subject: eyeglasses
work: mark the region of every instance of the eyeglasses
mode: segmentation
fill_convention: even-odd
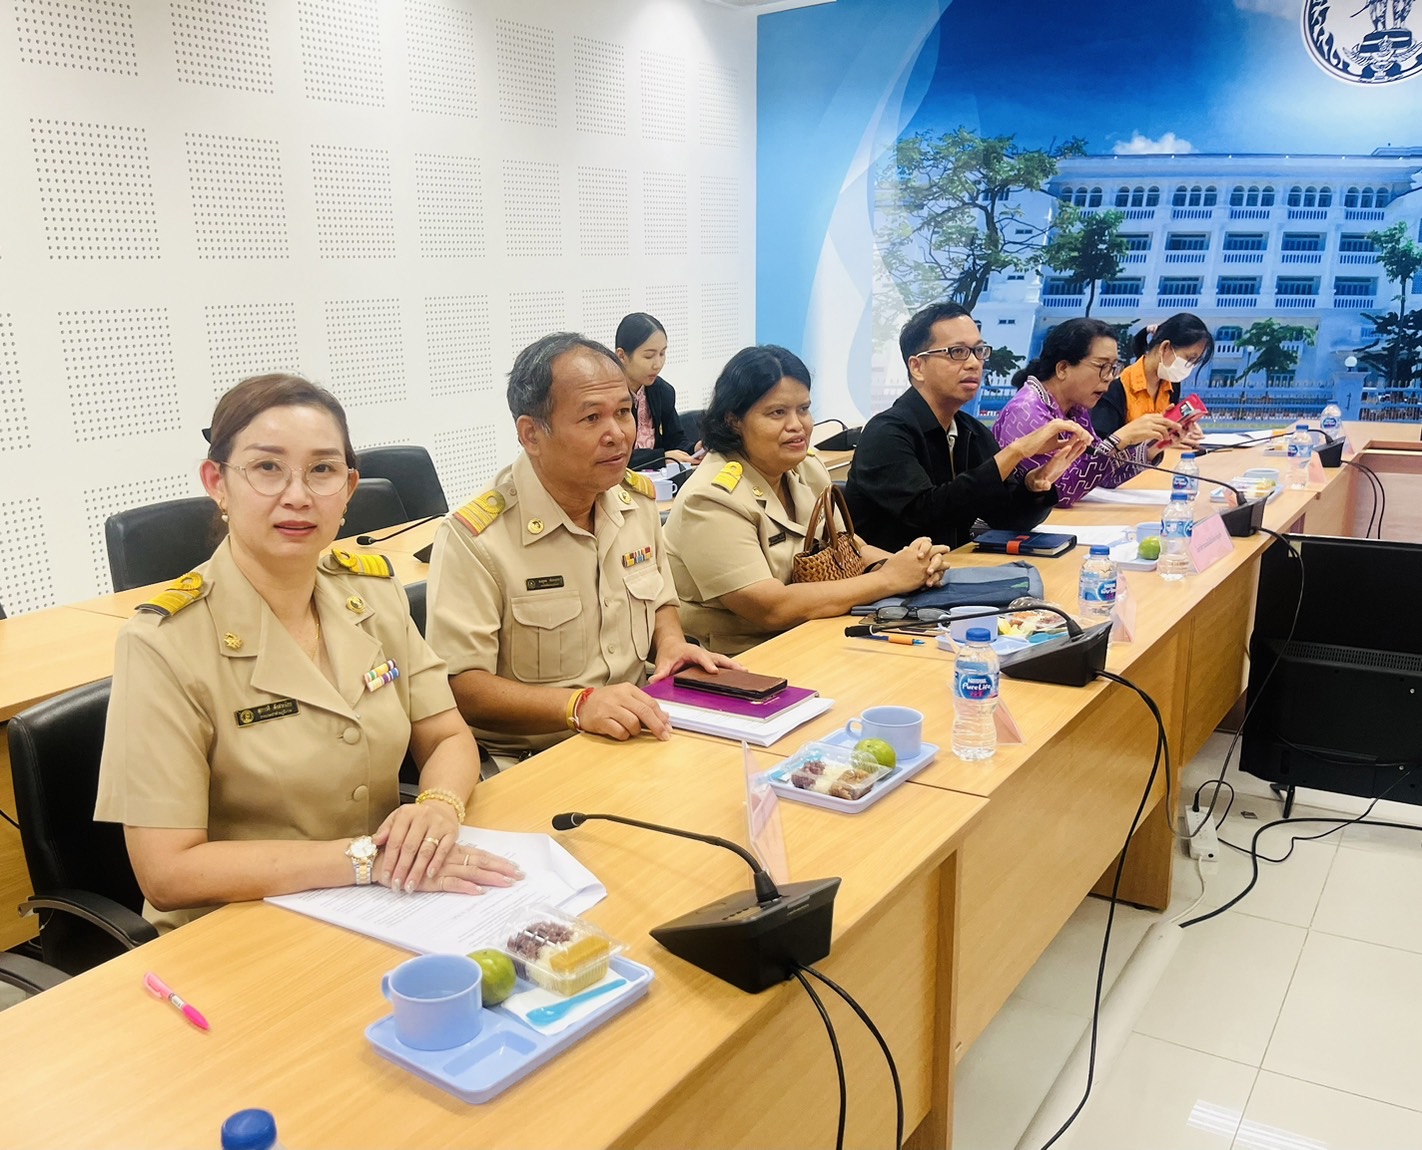
[[[874,616],[876,622],[893,622],[912,620],[923,623],[933,623],[950,617],[950,610],[926,607],[887,606],[878,609]]]
[[[280,460],[267,458],[255,460],[242,465],[225,464],[221,465],[241,472],[254,490],[260,495],[275,496],[285,491],[294,473],[302,475],[304,485],[313,495],[322,496],[333,495],[344,488],[351,470],[343,461],[332,459],[316,461],[305,468],[293,468]]]
[[[993,346],[985,344],[979,344],[974,346],[956,345],[949,347],[927,349],[917,353],[917,357],[925,357],[937,355],[943,355],[956,362],[966,362],[970,357],[974,357],[981,362],[985,362],[991,355],[993,351]]]
[[[1100,378],[1105,382],[1110,382],[1116,379],[1127,365],[1118,360],[1106,363],[1087,364],[1096,369]]]

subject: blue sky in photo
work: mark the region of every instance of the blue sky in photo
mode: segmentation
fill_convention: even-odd
[[[933,71],[927,94],[907,130],[948,130],[961,124],[982,134],[1013,134],[1023,146],[1039,147],[1083,135],[1091,152],[1122,150],[1136,136],[1157,144],[1172,133],[1181,151],[1358,154],[1388,143],[1422,145],[1422,76],[1396,84],[1364,86],[1333,79],[1313,62],[1299,32],[1301,0],[1177,0],[1172,4],[1142,4],[1137,0],[1097,0],[1096,4],[1067,6],[1056,0],[952,0],[920,55],[919,68]],[[1139,141],[1135,150],[1175,150]]]

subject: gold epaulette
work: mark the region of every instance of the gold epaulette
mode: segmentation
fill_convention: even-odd
[[[504,511],[507,505],[505,498],[497,489],[491,489],[471,500],[453,513],[453,520],[463,527],[473,536],[477,536],[491,525]]]
[[[720,487],[729,493],[734,491],[742,478],[743,468],[742,464],[736,461],[732,461],[725,464],[713,481],[713,485]]]
[[[150,599],[138,605],[136,610],[156,614],[164,618],[169,618],[204,596],[208,591],[201,574],[191,572],[180,577],[171,585]]]
[[[333,546],[329,555],[340,568],[352,574],[375,577],[392,578],[394,574],[393,568],[388,558],[382,554],[362,552],[350,552]]]
[[[655,487],[652,481],[642,474],[629,469],[625,472],[623,484],[627,487],[650,499],[655,500],[656,496]]]

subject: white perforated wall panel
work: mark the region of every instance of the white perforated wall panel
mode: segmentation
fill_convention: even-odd
[[[452,504],[478,494],[518,449],[504,390],[515,353],[551,330],[578,330],[611,345],[619,318],[636,309],[655,314],[669,329],[668,377],[686,408],[700,407],[727,353],[753,340],[755,17],[696,0],[23,0],[0,1],[0,601],[11,614],[89,597],[110,588],[102,521],[123,507],[202,493],[196,474],[216,398],[245,375],[296,370],[331,388],[346,406],[357,446],[418,442],[430,449]]]

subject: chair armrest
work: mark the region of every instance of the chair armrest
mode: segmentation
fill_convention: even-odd
[[[128,949],[133,949],[158,937],[156,927],[122,904],[97,893],[71,888],[65,888],[36,895],[26,900],[18,907],[20,915],[28,915],[40,910],[53,910],[71,914],[103,930]]]
[[[415,802],[421,790],[418,784],[402,783],[399,786],[399,791],[401,804],[410,804]]]
[[[57,985],[71,977],[59,969],[34,959],[11,953],[0,953],[0,982],[16,987],[30,996]]]

